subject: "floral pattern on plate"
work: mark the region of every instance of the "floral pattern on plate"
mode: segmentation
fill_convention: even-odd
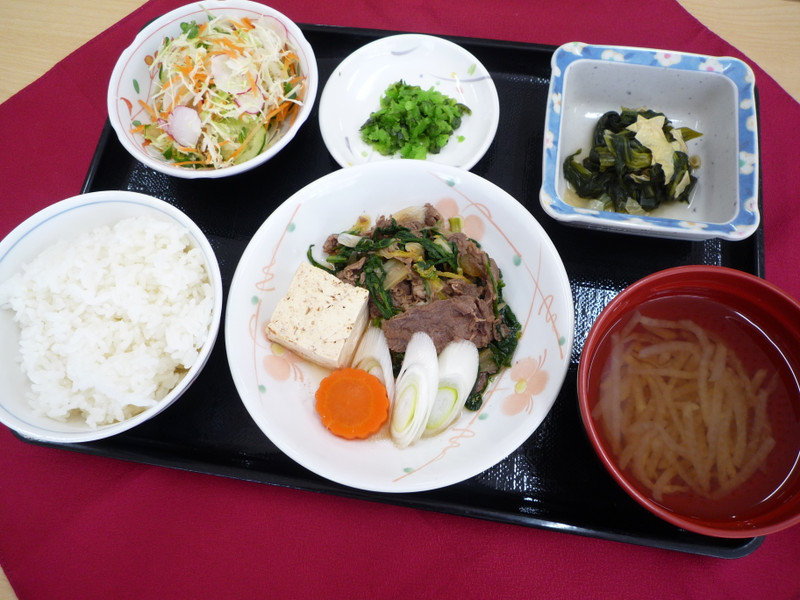
[[[522,444],[542,422],[558,395],[571,357],[574,326],[572,295],[562,261],[545,232],[525,208],[493,184],[461,169],[418,161],[388,161],[339,170],[312,183],[281,205],[259,229],[242,257],[232,283],[226,317],[226,342],[231,372],[246,408],[266,436],[286,454],[315,473],[342,484],[372,491],[403,492],[433,489],[467,479],[494,465]],[[363,441],[342,440],[324,429],[314,409],[314,392],[327,371],[302,359],[265,338],[264,325],[312,243],[318,249],[330,233],[347,230],[362,213],[374,219],[405,207],[430,202],[445,216],[460,214],[465,220],[467,233],[479,241],[500,266],[505,281],[504,296],[524,328],[511,366],[491,383],[480,411],[467,412],[443,435],[423,439],[406,449],[398,449],[385,432]]]
[[[754,73],[748,65],[739,59],[642,48],[595,45],[572,41],[556,49],[552,58],[552,73],[546,111],[543,150],[543,182],[540,194],[541,207],[553,218],[575,225],[604,230],[670,238],[697,240],[712,238],[740,240],[754,233],[760,223],[757,118]],[[663,207],[645,217],[584,208],[566,199],[568,192],[562,173],[563,160],[582,146],[587,152],[593,124],[607,110],[620,110],[623,106],[631,108],[647,107],[665,113],[673,122],[687,125],[703,133],[702,137],[689,143],[690,154],[697,153],[702,159],[700,168],[696,170],[698,184],[690,203]],[[590,77],[597,77],[592,83],[586,83]]]

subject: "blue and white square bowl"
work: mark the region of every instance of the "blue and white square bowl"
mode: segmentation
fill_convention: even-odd
[[[585,44],[573,42],[560,46],[553,54],[551,79],[546,111],[543,156],[543,178],[539,201],[548,215],[566,224],[616,232],[676,239],[700,240],[714,238],[741,240],[753,234],[760,224],[758,125],[754,75],[752,69],[739,59],[642,48]],[[699,159],[700,165],[695,171],[698,181],[688,204],[682,202],[660,207],[645,216],[592,209],[576,195],[564,178],[562,166],[566,158],[581,148],[586,152],[590,149],[593,129],[600,116],[610,110],[619,111],[623,108],[650,108],[665,114],[675,127],[687,126],[704,134],[688,143],[690,155]]]

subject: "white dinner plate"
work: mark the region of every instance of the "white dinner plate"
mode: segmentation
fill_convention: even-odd
[[[573,299],[564,266],[552,242],[528,210],[500,188],[470,172],[454,167],[412,160],[374,163],[338,170],[306,186],[278,207],[256,232],[238,264],[226,303],[225,338],[229,364],[239,395],[255,423],[278,448],[301,465],[326,478],[351,487],[380,492],[410,492],[438,488],[470,478],[496,464],[524,443],[546,416],[559,393],[569,364],[574,332]],[[465,413],[447,431],[400,450],[385,433],[367,440],[350,441],[334,436],[322,424],[314,408],[314,396],[320,382],[328,372],[271,343],[264,334],[265,325],[311,245],[316,260],[322,260],[321,247],[329,234],[349,230],[361,214],[375,219],[405,207],[431,203],[446,217],[460,214],[465,220],[464,230],[496,260],[506,284],[502,293],[524,328],[511,366],[489,384],[481,410]]]
[[[433,88],[469,107],[473,114],[463,117],[462,123],[439,154],[428,154],[427,161],[470,169],[481,159],[493,141],[499,121],[499,98],[491,75],[473,55],[457,44],[435,36],[416,34],[402,34],[382,38],[365,45],[350,55],[333,71],[322,92],[319,108],[320,129],[325,144],[336,162],[345,167],[369,162],[394,159],[399,160],[399,156],[384,156],[360,139],[360,128],[372,113],[380,109],[380,100],[388,86],[400,80],[425,89]]]

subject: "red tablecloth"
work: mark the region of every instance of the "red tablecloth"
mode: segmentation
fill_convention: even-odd
[[[717,559],[343,498],[84,455],[25,444],[0,425],[0,561],[21,600],[61,598],[269,598],[273,597],[412,598],[542,597],[547,598],[800,598],[800,526],[768,537],[754,553],[736,560]],[[672,0],[644,3],[632,0],[564,1],[392,0],[276,0],[271,4],[299,22],[502,39],[557,45],[567,41],[626,44],[747,58],[701,25]],[[52,202],[79,193],[105,119],[106,84],[116,57],[148,20],[182,3],[178,0],[153,0],[64,60],[41,79],[0,106],[0,125],[4,154],[0,169],[0,237],[25,218]],[[796,168],[796,137],[800,129],[800,105],[754,64],[760,96],[760,125],[767,278],[799,298],[800,169]]]

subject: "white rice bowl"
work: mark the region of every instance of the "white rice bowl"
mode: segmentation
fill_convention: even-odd
[[[161,200],[130,192],[98,192],[60,201],[27,220],[0,243],[0,378],[11,382],[0,401],[0,421],[26,437],[53,442],[87,441],[106,437],[128,429],[160,412],[181,395],[204,366],[219,329],[222,291],[218,263],[204,235],[182,212]]]

